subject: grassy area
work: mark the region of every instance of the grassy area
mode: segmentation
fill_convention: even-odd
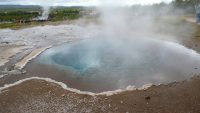
[[[51,21],[55,21],[68,20],[77,19],[81,17],[82,15],[81,16],[81,11],[83,11],[83,10],[82,8],[74,7],[70,7],[68,8],[58,8],[51,10],[51,14],[50,12],[49,17],[51,20]]]
[[[52,22],[54,21],[40,22],[34,22],[23,24],[16,23],[12,23],[0,24],[0,29],[4,29],[7,28],[15,30],[20,29],[32,27],[37,26],[52,25],[67,24],[73,22],[72,20],[68,21],[56,21]]]
[[[14,11],[10,12],[0,12],[0,21],[2,22],[6,21],[7,22],[16,22],[18,20],[31,20],[31,19],[36,17],[40,15],[39,14],[38,12],[34,12],[22,11]]]
[[[0,24],[0,29],[10,28],[11,29],[17,29],[29,27],[34,26],[40,25],[44,25],[45,23],[32,22],[32,23],[23,24],[15,23],[8,23]]]
[[[6,12],[21,11],[41,11],[42,9],[42,7],[34,5],[0,5],[0,12]]]
[[[47,23],[54,22],[70,20],[74,20],[82,17],[83,15],[82,11],[83,12],[86,11],[85,8],[79,7],[58,7],[50,8],[50,11],[49,18],[48,22],[38,22],[32,21],[33,19],[42,15],[42,7],[36,6],[0,6],[0,28],[7,28],[16,29],[28,26],[42,25]],[[21,19],[22,20],[28,21],[26,23],[20,24]],[[86,15],[88,14],[83,14]]]

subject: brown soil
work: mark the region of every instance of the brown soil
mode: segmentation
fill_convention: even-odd
[[[153,86],[147,90],[135,91],[129,91],[114,95],[110,96],[93,96],[81,94],[74,93],[66,90],[56,84],[47,82],[42,80],[30,80],[20,84],[21,85],[14,86],[8,89],[3,91],[0,95],[0,112],[3,113],[57,113],[84,113],[88,112],[97,113],[104,113],[102,112],[111,113],[200,113],[200,77],[195,77],[190,80],[177,83],[172,83],[168,85]]]

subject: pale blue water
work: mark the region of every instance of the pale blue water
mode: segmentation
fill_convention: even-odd
[[[48,66],[53,66],[56,71],[56,75],[52,75],[55,80],[57,75],[58,77],[61,69],[70,72],[70,76],[68,73],[62,77],[61,81],[69,80],[76,84],[71,85],[67,82],[65,83],[71,87],[83,89],[83,90],[99,92],[106,90],[112,90],[120,88],[124,88],[130,85],[134,85],[140,87],[145,84],[150,83],[156,84],[172,82],[176,80],[183,80],[200,73],[200,55],[194,51],[186,48],[178,44],[174,43],[155,40],[145,39],[137,39],[132,40],[128,39],[109,39],[93,38],[72,43],[68,43],[58,46],[52,48],[46,51],[37,58],[35,62]],[[81,86],[76,86],[80,84]],[[84,87],[85,83],[87,85]],[[84,88],[87,86],[89,88]]]

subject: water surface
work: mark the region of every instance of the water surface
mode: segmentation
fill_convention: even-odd
[[[58,46],[52,48],[46,51],[26,66],[27,71],[39,76],[43,77],[47,77],[66,83],[69,87],[74,88],[81,90],[95,92],[99,92],[111,90],[115,90],[121,88],[125,88],[130,85],[133,85],[137,87],[141,87],[145,84],[153,83],[151,84],[169,83],[178,80],[183,80],[187,79],[196,74],[200,73],[200,55],[195,52],[195,51],[188,49],[181,45],[175,43],[158,40],[146,39],[136,39],[132,40],[130,39],[92,38],[72,43],[68,43]]]

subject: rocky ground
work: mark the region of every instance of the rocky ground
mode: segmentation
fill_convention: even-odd
[[[93,96],[85,94],[80,94],[66,90],[57,84],[52,83],[42,80],[29,80],[8,89],[4,89],[0,94],[0,112],[5,113],[9,112],[10,113],[56,113],[54,112],[63,113],[116,113],[200,113],[200,77],[195,77],[190,80],[166,85],[153,86],[145,90],[128,91],[110,96],[102,95],[97,96]]]
[[[68,25],[61,25],[55,26],[49,25],[45,26],[41,26],[30,28],[16,30],[4,29],[0,30],[0,35],[1,33],[0,40],[0,75],[5,73],[11,70],[13,70],[14,65],[19,61],[23,59],[26,55],[30,54],[35,55],[31,52],[33,52],[33,50],[38,49],[37,53],[41,51],[38,50],[42,50],[45,48],[51,47],[51,46],[59,44],[73,41],[81,39],[90,37],[91,32],[88,32],[93,30],[91,26],[86,28],[83,26],[71,24]]]

